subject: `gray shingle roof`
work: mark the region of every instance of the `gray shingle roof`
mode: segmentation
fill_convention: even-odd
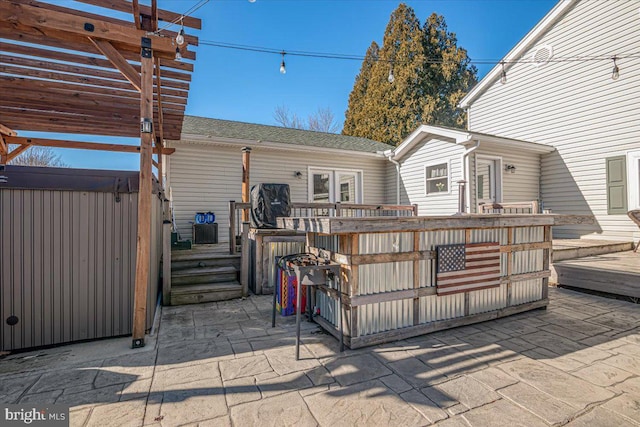
[[[185,115],[182,129],[183,139],[185,135],[199,135],[211,137],[242,139],[250,141],[257,141],[290,144],[294,145],[319,147],[339,149],[372,153],[392,149],[390,145],[365,138],[281,127],[200,117]]]

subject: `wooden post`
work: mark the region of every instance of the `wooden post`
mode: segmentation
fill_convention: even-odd
[[[5,165],[7,165],[6,164],[8,160],[7,153],[8,155],[8,147],[4,139],[2,134],[0,134],[0,164]]]
[[[236,226],[235,222],[236,214],[236,203],[233,199],[229,203],[229,248],[230,254],[235,254],[236,250],[236,236],[235,232]]]
[[[243,166],[242,175],[242,203],[249,203],[250,199],[250,156],[251,148],[245,146],[242,150],[242,168]],[[249,213],[248,209],[243,209],[242,220],[244,222],[249,222]]]
[[[417,259],[413,261],[413,289],[416,290],[416,294],[420,286],[420,260]],[[420,298],[416,296],[413,300],[413,325],[415,326],[419,325],[420,321]],[[420,252],[420,232],[413,232],[413,252]]]
[[[247,297],[249,294],[249,272],[250,248],[248,235],[249,229],[249,222],[242,222],[242,237],[241,246],[242,244],[241,258],[240,282],[242,286],[242,293],[243,297]]]
[[[547,272],[550,271],[550,264],[552,249],[543,249],[543,271]],[[542,280],[542,299],[548,299],[548,293],[549,277],[544,277]],[[544,237],[543,241],[552,243],[552,230],[551,226],[544,226]]]
[[[510,250],[507,254],[507,276],[509,280],[507,284],[507,307],[511,306],[512,296],[512,286],[513,286],[512,282],[511,277],[513,273],[513,260],[514,258],[513,251]],[[514,228],[510,226],[507,230],[507,244],[510,246],[514,244]]]
[[[163,305],[170,305],[171,281],[171,216],[169,210],[169,201],[165,199],[163,202],[164,213],[163,224],[163,254],[162,252],[163,268],[162,297]]]
[[[153,56],[150,39],[143,37],[141,43],[141,88],[140,99],[141,135],[140,158],[140,170],[138,202],[137,237],[136,264],[133,323],[132,348],[143,347],[146,327],[146,305],[150,263],[151,217],[152,185],[152,152],[153,134],[152,129],[144,129],[144,124],[149,121],[153,124]]]

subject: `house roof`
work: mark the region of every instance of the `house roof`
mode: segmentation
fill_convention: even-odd
[[[548,14],[499,62],[494,67],[477,85],[459,102],[459,108],[467,108],[487,89],[501,76],[502,68],[502,63],[504,63],[505,71],[508,71],[512,64],[517,61],[552,27],[579,1],[577,0],[560,0]]]
[[[297,129],[250,123],[192,116],[185,116],[182,131],[182,140],[196,138],[203,138],[221,140],[231,142],[260,143],[270,143],[345,150],[367,153],[374,153],[392,148],[390,145],[365,138]]]
[[[405,156],[417,144],[421,142],[430,135],[449,140],[453,143],[461,145],[467,145],[472,144],[478,141],[495,145],[506,148],[516,148],[520,150],[541,154],[548,153],[555,151],[554,147],[542,144],[476,132],[450,128],[425,125],[421,125],[398,146],[393,151],[387,150],[384,154],[398,160]]]

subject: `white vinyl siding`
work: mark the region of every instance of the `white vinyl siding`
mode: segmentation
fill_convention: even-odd
[[[479,147],[470,158],[470,168],[472,177],[476,175],[475,170],[475,156],[485,156],[500,157],[502,160],[502,165],[511,164],[516,167],[515,172],[502,171],[502,203],[532,201],[539,200],[540,155],[535,153],[526,152],[521,150],[511,150],[504,147],[489,147],[487,143]],[[476,212],[477,208],[475,180],[470,179],[472,203],[472,212]]]
[[[241,202],[242,157],[241,146],[210,144],[200,144],[172,141],[169,146],[177,149],[169,161],[169,183],[178,230],[182,238],[191,239],[191,223],[196,212],[214,211],[219,228],[219,242],[228,241],[228,204],[230,200]],[[362,171],[363,191],[363,203],[377,204],[385,202],[385,173],[386,159],[347,153],[328,153],[312,152],[302,147],[296,150],[288,150],[257,147],[252,149],[250,160],[250,186],[260,183],[286,183],[290,185],[291,197],[292,202],[308,202],[308,167],[317,168],[355,170]],[[300,178],[295,177],[295,172],[301,172]]]
[[[462,173],[460,165],[461,158],[464,148],[451,142],[435,139],[430,139],[416,145],[404,158],[401,162],[400,172],[401,178],[401,204],[418,204],[419,215],[449,215],[457,212],[458,202],[458,188],[457,181],[462,180]],[[450,191],[441,194],[433,193],[427,195],[425,185],[425,166],[445,163],[450,167],[449,174]],[[393,188],[391,200],[395,200],[395,166],[388,161],[389,180],[388,187]]]
[[[596,224],[589,226],[561,227],[554,229],[554,237],[581,237],[628,240],[638,228],[624,215],[607,215],[605,158],[640,149],[640,107],[637,101],[637,90],[640,85],[640,57],[617,59],[621,77],[616,81],[610,79],[614,61],[551,62],[539,69],[528,63],[517,63],[507,69],[508,83],[504,85],[497,81],[475,100],[470,107],[469,129],[498,135],[551,145],[557,148],[556,152],[542,156],[541,171],[541,195],[545,208],[550,208],[556,213],[596,215]],[[554,47],[554,59],[582,56],[619,57],[640,52],[640,39],[638,35],[638,2],[612,1],[580,1],[554,26],[523,55],[527,59],[536,47],[546,43]]]

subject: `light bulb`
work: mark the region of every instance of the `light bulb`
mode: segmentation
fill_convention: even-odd
[[[257,1],[255,0],[247,0],[251,3],[255,3]]]
[[[175,39],[177,45],[179,46],[183,46],[185,42],[184,34],[184,30],[185,29],[181,28]]]
[[[286,74],[286,69],[284,59],[281,63],[280,68],[280,73],[282,74]]]
[[[175,57],[176,60],[181,60],[182,58],[182,54],[181,56],[180,49],[178,48],[176,48],[176,52]]]
[[[617,61],[616,63],[617,58],[615,55],[612,59],[614,64],[613,67],[612,75],[611,76],[612,80],[618,80],[619,76],[619,68],[617,65]]]
[[[393,71],[391,68],[388,76],[388,81],[389,83],[393,83],[395,80],[394,73],[393,75]]]

